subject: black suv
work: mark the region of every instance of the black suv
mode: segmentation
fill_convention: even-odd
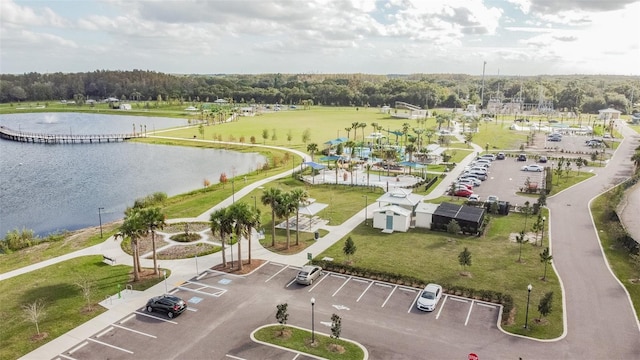
[[[151,298],[147,303],[146,306],[147,313],[148,312],[158,311],[166,313],[169,318],[173,318],[175,316],[180,314],[186,310],[187,306],[185,302],[177,296],[169,295],[162,295]]]
[[[527,158],[525,154],[519,154],[517,157],[517,161],[527,161]]]

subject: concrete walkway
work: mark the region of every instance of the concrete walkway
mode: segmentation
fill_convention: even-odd
[[[121,318],[136,310],[141,309],[149,298],[163,293],[179,284],[196,276],[206,269],[222,263],[222,254],[218,252],[207,256],[189,259],[175,260],[158,260],[158,267],[171,269],[170,277],[142,293],[125,289],[120,293],[102,301],[101,305],[109,309],[104,313],[46,344],[23,357],[25,359],[35,359],[50,358],[65,351],[84,340],[88,336],[97,332],[110,325],[114,319]],[[316,256],[347,235],[365,219],[365,214],[369,215],[369,220],[379,205],[374,202],[338,226],[323,226],[329,233],[321,238],[303,252],[291,255],[282,255],[274,253],[261,246],[255,233],[251,238],[252,258],[277,262],[299,267],[307,263],[307,252]],[[117,264],[132,265],[132,257],[125,253],[120,246],[121,240],[116,241],[112,236],[103,243],[62,256],[8,272],[0,275],[0,281],[76,257],[88,255],[105,255],[116,260]],[[277,179],[291,175],[293,169],[288,171],[257,181],[239,190],[235,194],[195,218],[179,219],[171,219],[170,222],[187,222],[191,221],[208,222],[210,214],[217,209],[226,207],[232,204],[234,200],[242,198],[252,191]],[[425,199],[431,199],[439,197],[446,192],[450,184],[475,157],[476,153],[484,151],[479,145],[471,144],[474,152],[469,155],[452,171],[448,173],[446,177]],[[308,156],[301,152],[283,148],[269,146],[267,147],[290,151],[308,161]],[[153,261],[149,259],[141,259],[142,267],[153,267]],[[639,202],[633,206],[640,206],[640,195],[628,200]],[[231,250],[235,255],[236,249],[227,247],[227,259],[231,254]],[[248,246],[243,246],[243,256],[246,260]],[[456,131],[458,141],[464,143],[464,138]]]

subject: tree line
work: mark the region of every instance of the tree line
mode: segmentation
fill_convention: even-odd
[[[92,72],[76,73],[50,73],[0,74],[0,103],[8,103],[28,101],[43,102],[76,99],[83,101],[88,99],[99,100],[111,97],[119,100],[144,101],[173,100],[194,102],[211,102],[217,99],[225,99],[233,103],[252,104],[315,104],[341,106],[379,107],[401,101],[429,109],[438,107],[462,108],[469,104],[486,106],[490,98],[515,99],[534,104],[542,100],[552,102],[555,109],[584,113],[595,113],[600,109],[611,107],[626,113],[632,113],[640,93],[640,77],[634,76],[595,75],[529,76],[486,76],[482,88],[482,77],[462,74],[423,74],[401,75],[335,74],[178,75],[145,70],[119,71],[97,70]]]

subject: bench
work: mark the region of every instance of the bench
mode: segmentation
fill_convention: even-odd
[[[108,263],[110,265],[115,265],[116,261],[115,258],[112,258],[105,255],[103,255],[103,262]]]

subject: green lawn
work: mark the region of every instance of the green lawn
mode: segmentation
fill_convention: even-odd
[[[361,225],[349,234],[357,245],[357,251],[351,259],[353,265],[358,267],[416,277],[426,282],[440,283],[446,288],[453,286],[461,286],[473,288],[477,290],[491,290],[511,295],[515,305],[515,323],[504,326],[507,331],[539,338],[555,338],[563,332],[561,297],[561,291],[555,272],[548,266],[546,282],[541,280],[544,272],[544,266],[540,261],[539,255],[544,248],[530,243],[522,244],[522,262],[518,262],[520,247],[518,243],[509,240],[509,234],[517,232],[524,228],[525,218],[523,214],[512,213],[507,216],[493,216],[486,234],[480,237],[455,235],[416,228],[404,233],[384,234],[378,229]],[[523,329],[527,293],[526,288],[530,282],[534,288],[531,297],[532,309],[536,309],[539,299],[548,291],[554,291],[554,310],[544,325],[530,323],[530,332]],[[315,258],[332,257],[336,263],[345,263],[347,259],[343,252],[344,238],[319,255]],[[466,246],[472,254],[472,266],[466,270],[472,274],[469,276],[461,275],[462,269],[458,262],[457,256]],[[527,229],[531,232],[531,226],[535,220],[533,216],[527,218]],[[530,315],[536,316],[538,312],[534,311]]]
[[[312,337],[311,332],[300,328],[288,326],[275,325],[262,328],[254,333],[255,339],[304,353],[314,355],[326,359],[337,360],[341,359],[350,360],[359,360],[364,359],[364,353],[362,349],[353,343],[339,339],[334,339],[316,332],[314,338],[315,342],[311,343]],[[331,349],[332,345],[337,345],[345,351],[341,353]],[[282,331],[286,332],[286,336],[282,335]]]
[[[112,266],[102,263],[102,255],[76,258],[2,281],[2,291],[0,291],[0,301],[3,305],[0,315],[2,330],[0,334],[0,359],[16,359],[37,348],[107,310],[96,304],[107,296],[117,294],[119,284],[121,289],[125,289],[130,277],[131,267],[122,265]],[[23,305],[31,304],[41,298],[45,305],[45,313],[39,322],[40,332],[47,333],[47,337],[41,340],[31,340],[37,334],[35,324],[24,319]],[[92,311],[88,309],[80,287],[75,284],[80,281],[86,281],[91,284],[91,301],[94,305]],[[135,290],[144,290],[154,285],[162,279],[158,278],[131,284]]]

